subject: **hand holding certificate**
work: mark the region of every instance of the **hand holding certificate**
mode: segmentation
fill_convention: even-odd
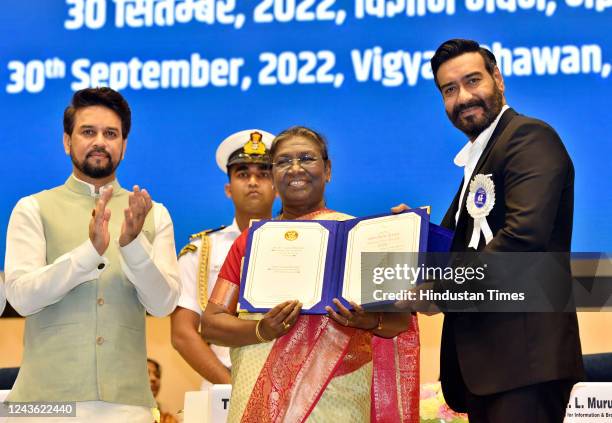
[[[362,299],[362,252],[410,252],[415,253],[427,251],[431,230],[438,227],[429,223],[429,216],[424,209],[412,209],[400,214],[377,216],[339,221],[316,220],[306,221],[263,221],[255,223],[249,233],[239,300],[240,308],[247,311],[258,312],[269,310],[280,302],[296,299],[303,303],[302,314],[327,314],[326,306],[332,304],[332,299],[339,297],[347,308],[350,302],[359,305],[372,304]],[[416,262],[410,265],[418,266]]]
[[[302,305],[299,301],[286,301],[275,306],[265,314],[263,318],[257,323],[256,334],[260,342],[269,342],[287,333],[296,323],[300,313]]]

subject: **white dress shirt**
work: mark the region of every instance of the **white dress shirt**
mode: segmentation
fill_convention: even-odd
[[[178,306],[191,310],[197,313],[201,316],[202,312],[198,299],[198,274],[200,255],[201,238],[198,238],[191,243],[197,247],[197,251],[182,255],[178,261],[179,265],[180,278],[182,286],[181,294],[178,302]],[[221,230],[212,233],[208,235],[210,242],[208,280],[207,293],[209,297],[214,287],[220,270],[224,262],[228,252],[234,241],[241,233],[235,219],[234,219],[231,225]],[[231,367],[231,361],[229,355],[229,348],[210,344],[212,350],[217,356],[224,366]]]
[[[38,202],[34,196],[28,196],[19,200],[12,212],[7,230],[7,244],[5,264],[6,296],[16,311],[23,316],[31,315],[50,305],[57,303],[71,290],[82,283],[99,278],[106,268],[98,269],[100,262],[109,263],[106,258],[99,255],[89,238],[79,246],[56,259],[53,263],[46,263],[46,241]],[[154,213],[155,237],[152,245],[142,233],[130,243],[123,247],[118,246],[118,239],[110,242],[116,242],[120,253],[121,268],[130,282],[134,285],[139,300],[150,314],[156,316],[164,316],[172,312],[176,305],[180,292],[180,286],[176,256],[172,221],[166,208],[161,203],[153,203],[152,213]],[[79,182],[89,186],[92,196],[97,196],[94,186],[79,180],[73,176]]]
[[[455,217],[455,222],[458,222],[464,199],[465,192],[471,181],[473,172],[497,125],[502,115],[509,107],[508,105],[504,105],[496,118],[489,127],[482,131],[474,141],[468,141],[466,145],[461,149],[454,159],[455,166],[456,165],[464,168],[464,176],[463,183],[457,210]]]

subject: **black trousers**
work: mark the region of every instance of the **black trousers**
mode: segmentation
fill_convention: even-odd
[[[565,416],[566,408],[574,382],[562,380],[537,384],[491,395],[479,396],[468,392],[466,400],[469,423],[562,423]]]

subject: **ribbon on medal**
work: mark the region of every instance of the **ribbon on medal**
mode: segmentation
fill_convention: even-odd
[[[468,247],[478,249],[481,231],[485,238],[486,245],[492,240],[493,236],[492,232],[486,218],[494,207],[495,201],[495,187],[490,175],[477,174],[471,182],[469,188],[469,192],[466,205],[470,216],[474,219],[473,232]]]

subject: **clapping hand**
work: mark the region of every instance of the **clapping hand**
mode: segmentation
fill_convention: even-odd
[[[141,190],[137,185],[135,185],[132,192],[129,197],[129,206],[124,211],[124,221],[121,230],[121,234],[119,238],[119,245],[123,247],[130,243],[138,236],[141,231],[148,213],[152,207],[152,201],[150,196],[145,189]]]
[[[97,202],[95,207],[92,212],[92,217],[89,224],[89,237],[94,247],[100,256],[102,256],[108,247],[110,240],[110,234],[108,229],[108,225],[111,215],[111,210],[106,208],[107,203],[111,199],[113,190],[112,186],[103,191]]]

